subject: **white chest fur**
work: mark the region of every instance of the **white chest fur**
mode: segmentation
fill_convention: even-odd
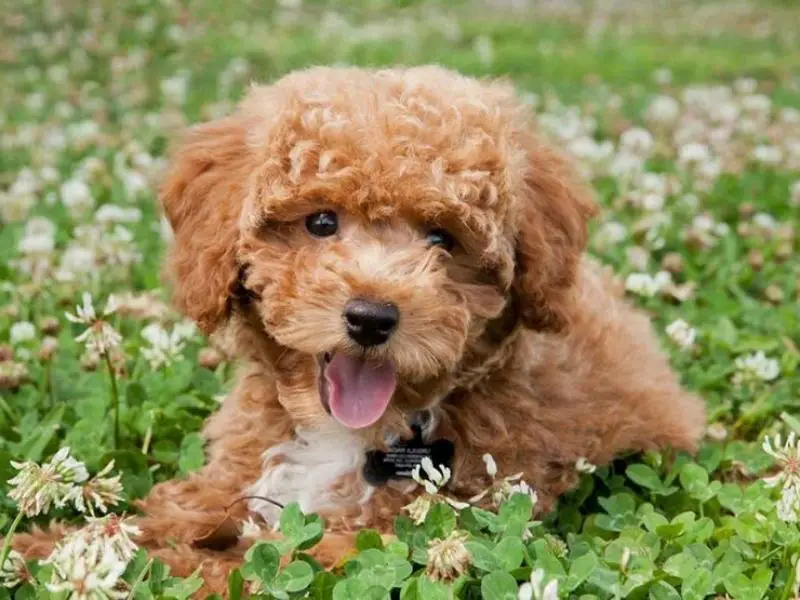
[[[265,470],[261,476],[248,490],[248,495],[267,497],[283,505],[296,502],[305,513],[329,511],[366,502],[372,494],[374,488],[365,483],[358,486],[347,495],[331,488],[340,477],[361,469],[366,449],[364,442],[350,431],[336,423],[328,423],[318,428],[298,430],[294,439],[272,447],[264,453]],[[249,501],[250,510],[259,514],[269,523],[276,524],[280,513],[277,507],[263,500],[254,498]]]

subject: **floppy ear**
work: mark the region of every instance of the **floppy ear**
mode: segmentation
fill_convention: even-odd
[[[230,299],[238,281],[238,266],[236,262],[236,248],[239,235],[238,222],[247,191],[247,185],[252,169],[252,153],[247,146],[245,125],[241,119],[235,116],[191,128],[174,152],[160,194],[160,198],[175,237],[169,256],[168,269],[174,284],[174,301],[177,307],[194,320],[207,334],[217,328],[226,317],[230,307]]]
[[[532,329],[544,331],[558,331],[567,324],[569,293],[575,281],[578,266],[587,241],[587,220],[596,213],[596,209],[591,193],[581,181],[569,160],[532,136],[527,142],[527,168],[521,202],[516,243],[516,263],[513,290],[517,296],[522,324]]]

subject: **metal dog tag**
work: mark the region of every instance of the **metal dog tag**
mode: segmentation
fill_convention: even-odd
[[[413,470],[426,457],[430,458],[434,466],[443,465],[451,469],[454,455],[454,444],[449,440],[441,439],[426,443],[423,438],[422,426],[414,423],[411,427],[414,435],[411,440],[395,442],[387,452],[376,450],[368,451],[363,469],[364,479],[370,484],[376,486],[383,486],[391,479],[409,479]]]

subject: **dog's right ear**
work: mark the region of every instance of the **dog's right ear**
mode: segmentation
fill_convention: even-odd
[[[240,117],[234,116],[191,128],[174,151],[160,193],[160,199],[174,234],[174,241],[169,255],[168,268],[174,287],[173,295],[176,306],[196,322],[206,333],[210,333],[225,320],[230,309],[230,299],[237,286],[239,269],[236,260],[236,249],[239,236],[239,219],[253,167],[253,152],[248,148],[245,124]]]

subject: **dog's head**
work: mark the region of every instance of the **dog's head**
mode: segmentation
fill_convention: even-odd
[[[275,370],[281,402],[300,421],[324,417],[323,407],[348,428],[365,428],[389,414],[419,409],[439,400],[457,381],[467,359],[475,361],[488,336],[507,335],[518,325],[538,330],[558,330],[567,324],[570,291],[586,239],[586,223],[594,205],[567,162],[534,135],[530,116],[507,84],[482,83],[436,67],[399,70],[315,69],[290,75],[268,87],[254,87],[233,116],[192,129],[177,149],[162,191],[163,206],[176,236],[170,262],[177,304],[208,333],[228,324],[243,336],[238,349]]]

